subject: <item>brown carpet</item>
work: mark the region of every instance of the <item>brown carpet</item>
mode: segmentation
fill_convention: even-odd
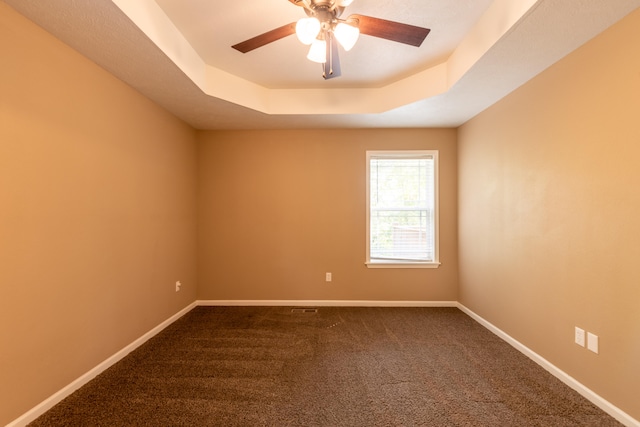
[[[145,344],[33,422],[33,426],[491,426],[616,426],[620,424],[516,350],[456,308],[319,308],[317,313],[292,313],[291,307],[197,307]]]

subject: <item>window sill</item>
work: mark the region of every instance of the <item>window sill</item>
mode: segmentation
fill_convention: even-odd
[[[438,268],[441,264],[438,262],[396,262],[374,261],[368,261],[364,264],[369,268],[400,268],[404,269],[409,268]]]

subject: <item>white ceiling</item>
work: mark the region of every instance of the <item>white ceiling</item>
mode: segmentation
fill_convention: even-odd
[[[230,46],[305,16],[302,9],[286,0],[248,0],[238,1],[198,0],[2,0],[39,25],[148,97],[198,129],[247,129],[349,127],[455,127],[465,122],[638,7],[640,0],[379,0],[355,0],[342,17],[355,13],[430,28],[431,32],[420,48],[363,35],[351,52],[341,51],[342,77],[326,81],[322,79],[320,66],[305,59],[307,48],[291,36],[245,54],[235,51]]]

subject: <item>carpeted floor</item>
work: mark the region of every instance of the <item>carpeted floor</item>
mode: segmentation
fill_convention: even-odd
[[[319,308],[317,313],[292,313],[291,307],[197,307],[137,350],[33,422],[33,426],[442,426],[619,426],[619,423],[456,308]]]

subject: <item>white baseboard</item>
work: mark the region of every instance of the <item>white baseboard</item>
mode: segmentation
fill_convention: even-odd
[[[606,400],[554,365],[544,358],[515,339],[480,316],[463,305],[458,303],[458,308],[489,330],[539,365],[594,404],[624,425],[628,427],[640,427],[640,422],[628,414]]]
[[[199,300],[195,303],[200,306],[248,306],[299,307],[458,307],[457,301],[386,301],[364,300]]]
[[[58,403],[101,373],[122,359],[131,352],[156,335],[172,323],[180,318],[195,307],[196,303],[194,302],[166,320],[127,346],[60,390],[18,418],[6,425],[5,427],[21,427],[25,426],[46,412]]]

